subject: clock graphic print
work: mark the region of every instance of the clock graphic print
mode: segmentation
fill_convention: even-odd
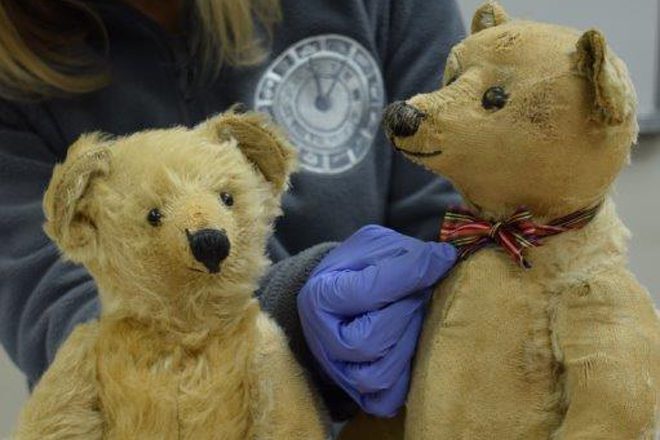
[[[385,97],[381,71],[373,56],[357,41],[342,35],[321,35],[302,40],[288,48],[272,62],[260,79],[255,96],[254,109],[267,113],[288,132],[290,138],[298,150],[301,167],[308,172],[324,174],[337,174],[347,171],[362,161],[367,154],[379,129],[380,119]]]

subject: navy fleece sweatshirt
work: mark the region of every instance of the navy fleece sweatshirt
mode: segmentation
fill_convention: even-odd
[[[54,244],[44,235],[41,201],[55,163],[64,159],[68,146],[83,132],[100,130],[117,136],[143,129],[195,124],[239,101],[269,114],[286,129],[301,154],[302,170],[292,179],[292,188],[283,201],[285,213],[268,248],[274,263],[258,293],[263,308],[271,313],[288,334],[294,352],[308,369],[313,362],[305,345],[295,307],[295,296],[311,270],[332,246],[326,243],[342,241],[363,225],[377,223],[426,240],[434,239],[445,207],[459,200],[448,184],[412,164],[391,149],[380,127],[380,113],[386,103],[438,88],[448,50],[463,36],[460,15],[454,0],[282,0],[284,21],[277,26],[266,61],[250,68],[224,68],[213,82],[200,83],[195,60],[190,56],[185,40],[169,35],[142,14],[117,0],[96,0],[90,3],[98,10],[108,30],[110,84],[101,90],[80,96],[30,102],[0,101],[0,337],[4,349],[34,385],[74,326],[99,315],[96,286],[84,268],[62,261]],[[315,374],[319,387],[336,417],[346,417],[347,397]]]

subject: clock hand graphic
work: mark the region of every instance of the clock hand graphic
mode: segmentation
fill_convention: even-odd
[[[328,91],[325,95],[326,100],[327,98],[328,100],[330,96],[335,87],[339,80],[339,78],[343,70],[347,63],[347,59],[343,60],[335,75],[334,76],[333,81]]]
[[[339,81],[340,76],[347,63],[347,60],[343,60],[341,64],[332,78],[332,82],[327,92],[323,94],[323,90],[321,82],[320,76],[313,63],[314,57],[309,57],[306,66],[311,72],[315,82],[317,92],[317,96],[315,100],[315,107],[320,111],[324,112],[329,111],[332,105],[330,97],[335,87]]]
[[[322,90],[322,86],[320,81],[320,77],[313,64],[314,57],[310,56],[307,63],[305,65],[310,71],[312,74],[316,85],[317,95],[318,96],[319,96],[323,95]]]

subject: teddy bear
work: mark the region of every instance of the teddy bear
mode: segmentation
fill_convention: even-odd
[[[436,288],[418,345],[405,413],[405,438],[435,440],[652,439],[657,428],[660,399],[660,323],[651,297],[626,268],[628,231],[618,217],[609,193],[617,174],[627,162],[638,132],[635,93],[624,64],[612,51],[599,30],[578,31],[554,25],[511,19],[500,5],[490,1],[475,11],[471,35],[450,51],[441,89],[389,105],[384,114],[384,124],[395,148],[416,163],[451,180],[470,209],[449,210],[439,231],[441,240],[455,244],[461,262]],[[362,430],[349,426],[350,438],[369,438],[369,420],[361,416]],[[390,432],[396,433],[396,421],[388,421]]]
[[[325,416],[302,370],[289,350],[285,336],[272,319],[262,312],[252,295],[269,263],[264,249],[275,218],[280,214],[280,199],[295,164],[294,150],[274,126],[257,113],[230,111],[211,118],[191,129],[180,127],[145,131],[116,139],[100,133],[84,135],[70,147],[65,161],[56,167],[44,198],[45,230],[70,260],[85,265],[97,284],[102,310],[99,320],[77,326],[59,350],[54,361],[39,382],[22,413],[15,439],[324,439],[326,434]]]

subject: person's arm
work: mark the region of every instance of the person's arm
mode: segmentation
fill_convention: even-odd
[[[381,17],[380,40],[384,42],[385,70],[384,74],[390,98],[394,100],[408,98],[415,94],[432,90],[440,86],[445,61],[450,49],[463,35],[463,27],[457,6],[453,0],[429,2],[425,0],[392,0]],[[358,404],[323,371],[332,366],[327,361],[323,368],[311,353],[303,335],[296,304],[298,294],[305,285],[306,294],[310,294],[308,280],[310,274],[334,246],[323,244],[275,264],[266,277],[259,292],[262,308],[271,314],[286,333],[290,341],[290,347],[301,364],[308,370],[335,420],[343,420],[355,414]],[[392,165],[390,194],[387,225],[403,233],[427,240],[436,240],[440,219],[446,206],[459,202],[460,198],[447,182],[413,164],[396,152]],[[391,393],[398,395],[390,401],[372,402],[381,410],[386,412],[399,405],[402,393]],[[399,347],[393,354],[406,350],[411,347]],[[313,315],[317,312],[309,307],[308,313]],[[366,295],[378,292],[362,292]],[[315,329],[307,329],[311,335]],[[416,309],[416,303],[409,308]],[[401,320],[402,312],[396,319]]]
[[[459,10],[455,0],[391,0],[389,12],[390,23],[385,51],[384,76],[390,101],[407,100],[417,94],[436,90],[440,87],[445,63],[450,49],[464,37],[464,28]],[[402,154],[394,151],[391,173],[388,216],[386,225],[400,232],[425,240],[437,240],[441,219],[447,207],[460,203],[460,197],[448,182],[406,159]]]
[[[56,247],[42,231],[44,216],[42,209],[42,197],[50,178],[57,156],[47,143],[29,125],[26,119],[19,113],[3,106],[0,110],[0,244],[0,338],[2,345],[16,364],[26,375],[31,386],[36,383],[54,357],[59,346],[78,323],[87,321],[98,315],[98,304],[95,284],[85,269],[62,260]]]

